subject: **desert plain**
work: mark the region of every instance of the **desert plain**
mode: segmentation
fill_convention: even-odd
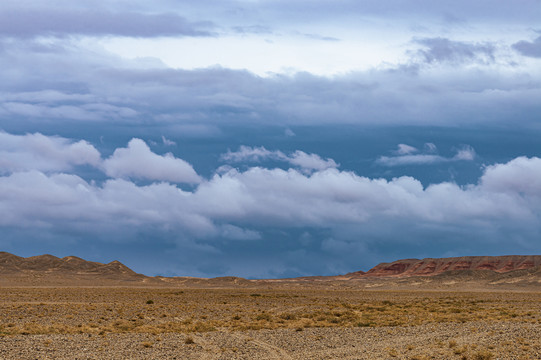
[[[56,272],[13,272],[0,278],[0,359],[541,359],[541,291],[537,268],[506,277],[485,272],[447,273],[433,277],[340,279],[336,278],[312,278],[269,280],[249,280],[231,277],[211,279],[177,278],[151,278],[129,273],[124,269],[124,275],[91,276],[86,274],[63,278]]]

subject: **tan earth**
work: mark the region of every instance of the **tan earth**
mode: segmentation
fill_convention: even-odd
[[[541,279],[539,266],[501,272],[473,269],[447,271],[431,276],[368,276],[318,277],[278,280],[249,280],[232,277],[212,279],[180,278],[155,278],[137,274],[118,262],[107,264],[93,263],[74,257],[60,259],[49,256],[26,258],[0,252],[0,359],[541,359]]]

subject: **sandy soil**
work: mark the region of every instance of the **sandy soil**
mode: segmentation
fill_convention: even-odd
[[[381,291],[298,288],[230,288],[214,289],[79,287],[12,287],[0,289],[0,359],[463,359],[541,359],[541,294],[533,289],[529,291]]]
[[[290,329],[247,331],[220,331],[186,334],[107,334],[102,336],[85,334],[69,335],[23,335],[4,337],[0,343],[0,358],[5,359],[284,359],[541,359],[541,325],[533,324],[475,322],[450,326],[446,324],[407,327],[357,328],[311,328],[298,331]]]

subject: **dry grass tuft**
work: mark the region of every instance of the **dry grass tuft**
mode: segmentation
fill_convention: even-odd
[[[475,353],[472,358],[474,360],[489,360],[493,359],[494,355],[494,354],[487,350],[483,350]]]
[[[141,345],[146,348],[151,348],[153,347],[153,343],[149,341],[144,341],[146,342],[142,342]]]
[[[0,297],[4,300],[0,304],[0,336],[23,334],[86,334],[105,335],[111,333],[186,333],[215,331],[219,329],[234,330],[285,329],[301,330],[306,328],[339,327],[343,328],[368,327],[397,327],[443,323],[448,324],[482,321],[493,322],[539,323],[541,319],[541,302],[536,293],[489,293],[405,292],[328,289],[312,289],[308,287],[290,289],[232,289],[184,289],[180,291],[156,288],[0,288]],[[468,348],[457,344],[456,340],[450,340],[439,347],[450,349],[456,355],[466,354]],[[531,349],[533,345],[526,340],[517,342],[521,347]]]

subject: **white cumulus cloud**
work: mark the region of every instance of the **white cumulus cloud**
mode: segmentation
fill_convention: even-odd
[[[101,162],[100,154],[94,146],[83,140],[75,142],[67,138],[46,136],[39,133],[20,135],[15,135],[0,131],[0,172],[8,172],[28,170],[53,171],[63,171],[71,169],[73,166],[89,164],[96,167]]]
[[[473,226],[498,227],[532,221],[528,226],[538,227],[537,219],[541,216],[541,181],[541,158],[518,158],[506,163],[487,167],[479,184],[462,187],[452,183],[440,183],[424,187],[416,178],[402,177],[391,180],[367,178],[354,173],[331,168],[308,175],[294,169],[285,170],[254,167],[242,172],[233,169],[226,173],[202,182],[192,191],[179,190],[174,184],[158,183],[142,186],[125,179],[109,179],[101,185],[90,183],[73,174],[47,174],[37,171],[19,172],[0,177],[0,207],[5,216],[2,220],[3,225],[22,226],[30,222],[59,224],[76,219],[80,222],[95,222],[97,229],[99,224],[135,225],[140,226],[157,224],[164,228],[182,230],[205,237],[217,235],[233,239],[258,239],[259,235],[255,229],[259,226],[340,228],[347,225],[376,224],[412,223],[462,227]],[[396,228],[397,234],[404,230]]]
[[[426,143],[424,146],[424,152],[420,154],[418,149],[409,145],[403,144],[399,144],[397,150],[394,151],[395,156],[381,156],[375,162],[381,165],[391,167],[395,166],[414,165],[425,165],[457,161],[473,161],[476,155],[475,150],[470,146],[465,145],[458,149],[453,157],[446,157],[435,154],[437,151],[437,147],[432,143]]]
[[[399,144],[397,150],[396,149],[396,154],[400,155],[404,155],[411,154],[419,151],[418,150],[418,149],[412,146],[405,144]]]
[[[522,194],[529,197],[541,197],[541,159],[537,157],[530,158],[524,157],[518,157],[505,164],[497,164],[487,167],[484,174],[481,179],[482,188],[495,192],[510,193],[518,195]]]
[[[116,178],[135,178],[151,180],[185,183],[198,183],[202,180],[190,164],[183,160],[175,157],[169,152],[162,156],[152,152],[146,143],[140,139],[134,138],[128,144],[128,148],[119,148],[114,151],[113,155],[103,162],[103,167],[107,175]]]
[[[221,159],[228,162],[260,162],[266,160],[270,160],[286,162],[292,165],[300,168],[305,172],[309,172],[315,170],[322,170],[330,168],[337,168],[339,165],[332,159],[324,159],[316,154],[309,154],[299,150],[287,155],[281,151],[272,151],[268,150],[264,147],[252,147],[242,145],[236,152],[229,151],[221,156]]]
[[[475,159],[476,154],[474,149],[470,146],[465,146],[459,149],[458,148],[457,154],[451,159],[454,160],[458,160],[471,161]]]

